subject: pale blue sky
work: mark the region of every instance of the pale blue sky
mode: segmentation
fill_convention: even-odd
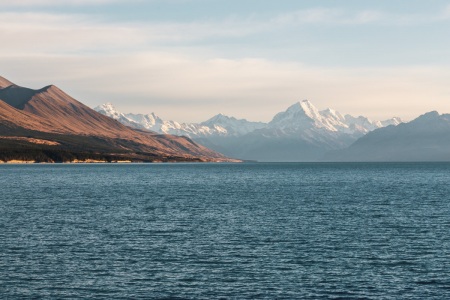
[[[409,120],[431,109],[450,113],[450,5],[449,1],[432,1],[404,0],[350,1],[174,0],[65,0],[22,0],[8,1],[0,0],[0,37],[3,42],[0,48],[0,64],[2,75],[20,84],[37,88],[52,82],[92,107],[109,100],[124,112],[155,112],[164,118],[182,121],[202,121],[219,112],[252,120],[268,121],[277,112],[297,101],[307,98],[320,109],[331,107],[341,112],[381,119],[396,115]]]

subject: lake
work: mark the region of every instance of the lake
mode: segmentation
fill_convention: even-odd
[[[113,299],[136,298],[197,299],[229,298],[306,299],[450,299],[450,163],[246,163],[242,164],[200,164],[0,165],[0,294],[4,299],[43,298],[80,298]]]

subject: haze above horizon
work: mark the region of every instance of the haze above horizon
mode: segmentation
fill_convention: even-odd
[[[309,99],[320,109],[331,108],[354,115],[363,115],[378,120],[397,116],[407,120],[429,111],[450,112],[450,58],[447,54],[450,49],[450,6],[448,1],[355,1],[301,1],[287,0],[282,2],[249,0],[234,1],[200,0],[89,0],[17,0],[13,2],[0,0],[0,38],[4,41],[0,50],[1,75],[17,84],[37,88],[54,83],[82,102],[92,107],[111,101],[120,111],[149,113],[154,112],[164,118],[187,122],[199,122],[219,113],[256,121],[269,121],[273,115],[300,100]]]

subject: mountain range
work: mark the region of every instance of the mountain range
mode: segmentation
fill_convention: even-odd
[[[0,161],[17,160],[43,161],[47,162],[58,161],[98,160],[117,161],[125,160],[130,161],[230,161],[225,156],[196,143],[188,137],[154,133],[146,130],[134,129],[99,113],[71,97],[55,86],[51,85],[36,90],[19,86],[0,76]]]
[[[295,103],[284,111],[277,113],[270,122],[253,122],[219,114],[201,123],[184,123],[164,120],[155,114],[140,114],[122,113],[116,110],[112,104],[105,104],[92,109],[71,97],[53,84],[39,89],[32,89],[19,86],[0,76],[0,161],[66,162],[115,161],[241,161],[238,159],[267,161],[450,161],[450,114],[440,114],[436,111],[428,112],[409,122],[403,122],[398,117],[382,121],[374,121],[362,116],[357,117],[342,114],[332,109],[319,110],[308,100]]]
[[[360,138],[348,148],[337,151],[327,153],[323,160],[334,161],[359,161],[368,162],[372,161],[395,162],[422,161],[450,161],[450,114],[439,114],[436,110],[422,115],[410,122],[378,129]]]
[[[93,109],[103,114],[117,120],[126,125],[134,128],[151,130],[158,133],[171,134],[190,137],[197,142],[230,157],[234,157],[247,160],[270,161],[319,161],[328,151],[344,149],[349,146],[359,138],[376,129],[391,125],[396,126],[402,122],[398,117],[383,121],[374,121],[362,116],[356,117],[349,115],[343,115],[332,109],[327,109],[320,111],[307,99],[292,105],[286,111],[276,114],[270,122],[266,123],[249,121],[219,114],[201,123],[185,123],[163,120],[155,114],[143,114],[121,113],[109,102]]]

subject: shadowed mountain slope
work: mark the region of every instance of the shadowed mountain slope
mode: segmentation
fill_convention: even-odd
[[[0,100],[0,133],[4,134],[9,132],[13,133],[14,129],[24,128],[22,129],[32,130],[36,128],[51,128],[51,123],[30,113],[24,111],[18,110],[4,102]]]

